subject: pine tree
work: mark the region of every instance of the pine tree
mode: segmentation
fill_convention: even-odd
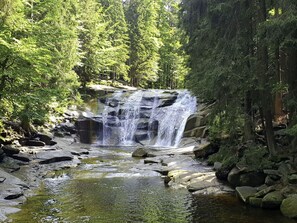
[[[132,0],[127,3],[127,7],[126,16],[128,22],[130,41],[130,54],[129,61],[128,65],[130,66],[129,75],[131,79],[131,84],[134,86],[139,86],[143,87],[148,85],[158,79],[157,73],[159,68],[158,66],[159,58],[160,38],[160,34],[157,28],[157,14],[159,5],[157,1],[149,0]]]
[[[109,72],[112,79],[115,80],[121,79],[127,81],[129,80],[128,73],[129,66],[127,65],[127,61],[129,57],[129,41],[128,30],[125,16],[124,12],[123,3],[121,0],[101,0],[101,3],[104,8],[105,20],[107,22],[106,31],[108,34],[108,39],[112,45],[111,52],[109,63],[106,67],[106,71]]]

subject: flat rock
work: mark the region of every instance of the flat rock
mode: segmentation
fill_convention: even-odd
[[[257,188],[253,187],[245,186],[241,186],[243,187],[236,187],[235,190],[237,195],[243,202],[247,203],[249,198],[249,197],[253,197],[257,191]]]
[[[13,207],[4,206],[0,206],[0,222],[4,222],[6,220],[7,220],[6,214],[7,215],[12,214],[20,211],[21,209]]]
[[[46,164],[58,162],[67,161],[73,160],[73,154],[72,156],[71,152],[65,151],[47,151],[45,152],[41,152],[36,154],[37,159],[41,160],[38,162],[41,164]]]

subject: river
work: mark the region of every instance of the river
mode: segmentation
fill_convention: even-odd
[[[10,216],[11,222],[20,223],[42,223],[46,222],[55,223],[101,223],[142,222],[186,223],[190,222],[197,223],[291,223],[296,222],[282,216],[278,210],[266,210],[249,207],[240,202],[234,195],[230,194],[213,196],[205,195],[193,195],[185,189],[177,189],[166,187],[158,173],[152,171],[149,165],[144,165],[142,159],[131,158],[132,147],[114,148],[96,148],[99,154],[94,158],[85,159],[77,168],[56,171],[51,178],[46,178],[34,196],[30,197],[26,203],[21,206],[22,211]]]

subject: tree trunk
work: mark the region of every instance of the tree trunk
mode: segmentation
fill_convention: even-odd
[[[269,82],[271,78],[268,72],[268,50],[265,41],[266,33],[264,32],[261,37],[260,36],[258,40],[257,53],[257,72],[259,80],[260,86],[260,100],[261,106],[263,110],[263,115],[265,122],[265,130],[266,140],[269,152],[272,157],[276,154],[276,147],[273,128],[272,122],[273,118],[272,111],[272,100],[271,87]],[[258,24],[266,21],[266,0],[257,0],[258,12]]]

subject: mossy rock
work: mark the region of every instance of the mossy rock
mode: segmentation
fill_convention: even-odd
[[[265,195],[262,201],[262,207],[265,208],[274,209],[278,209],[280,206],[284,198],[281,192],[279,191],[274,191]]]
[[[297,194],[295,194],[283,200],[282,204],[281,205],[280,209],[283,215],[290,218],[297,218]]]

